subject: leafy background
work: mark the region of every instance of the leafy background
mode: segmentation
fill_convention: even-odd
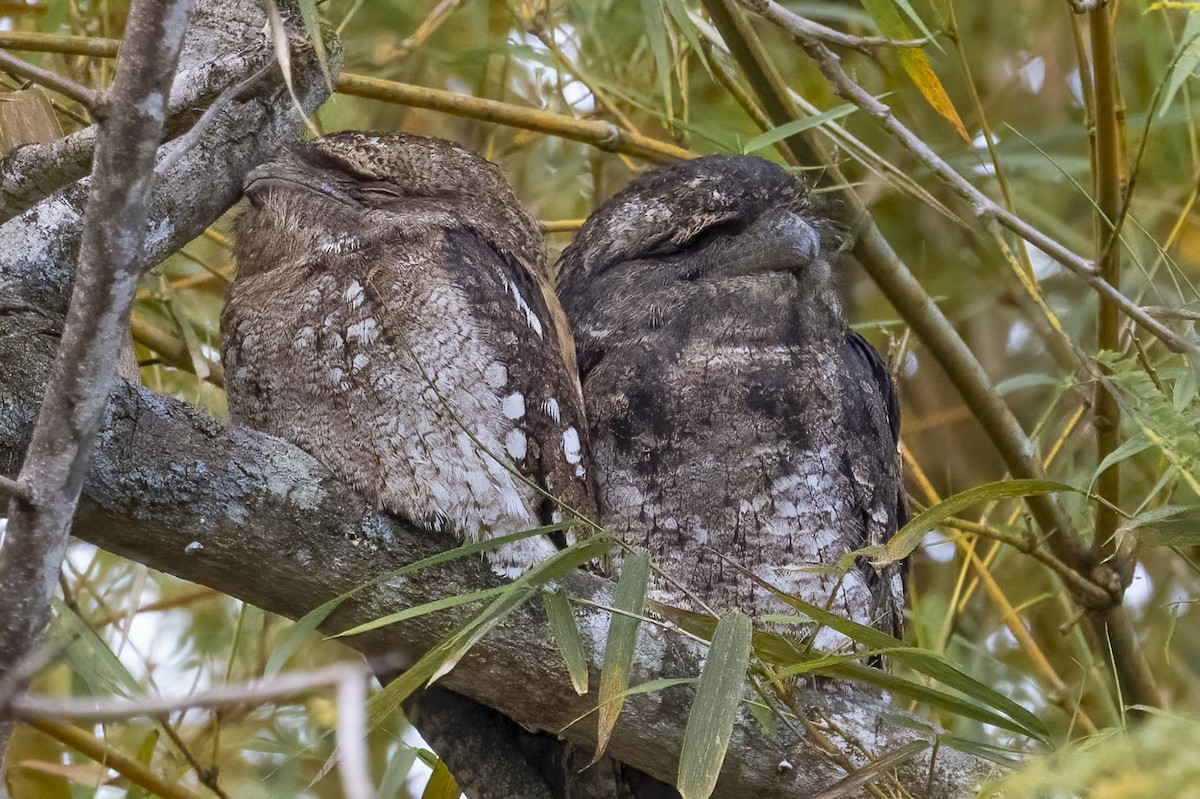
[[[962,336],[1033,440],[1052,478],[1087,493],[1099,471],[1092,398],[1101,362],[1122,408],[1122,493],[1111,498],[1124,514],[1113,550],[1136,555],[1138,565],[1125,600],[1163,699],[1162,710],[1126,737],[1123,701],[1104,677],[1105,652],[1082,634],[1078,611],[1054,569],[995,538],[1024,542],[1036,532],[1023,505],[984,488],[980,503],[941,524],[912,556],[909,639],[1037,714],[1050,733],[1040,742],[942,710],[918,708],[962,742],[987,744],[996,758],[1035,764],[1008,784],[1006,796],[1064,795],[1104,785],[1094,796],[1192,796],[1198,774],[1189,747],[1197,736],[1197,489],[1200,478],[1196,365],[1136,329],[1122,328],[1115,353],[1097,352],[1098,295],[1041,251],[1004,234],[1002,247],[962,200],[873,120],[844,103],[789,34],[755,17],[752,25],[784,83],[814,116],[806,133],[825,143],[881,231]],[[658,142],[661,152],[749,152],[784,161],[746,81],[702,7],[691,0],[329,0],[314,9],[343,38],[346,73],[506,103],[516,118],[533,109],[594,121]],[[958,0],[785,3],[796,14],[857,36],[929,37],[921,48],[839,48],[846,70],[961,176],[1028,222],[1084,257],[1097,256],[1095,124],[1087,97],[1095,40],[1067,2],[974,3]],[[1107,42],[1122,97],[1116,122],[1131,165],[1121,176],[1132,189],[1118,249],[1123,291],[1193,342],[1200,235],[1196,208],[1200,147],[1192,99],[1200,18],[1192,3],[1111,2],[1114,24]],[[39,677],[38,690],[62,693],[184,691],[260,675],[290,623],[78,543],[65,563],[57,632],[89,631]],[[530,117],[517,126],[480,119],[452,98],[445,112],[339,93],[312,120],[317,129],[401,130],[455,139],[499,163],[545,228],[552,259],[593,207],[650,165],[647,159],[555,135],[544,119]],[[227,795],[336,797],[336,779],[314,779],[331,751],[332,699],[316,694],[305,703],[276,710],[172,716],[168,732],[150,724],[111,725],[100,732],[108,743],[193,786],[197,776],[179,751],[218,768]],[[1006,478],[1005,464],[954,385],[852,258],[841,268],[847,306],[858,328],[891,360],[899,384],[911,495],[918,506]],[[231,274],[230,214],[144,279],[132,324],[143,382],[224,415],[217,318]],[[25,728],[13,747],[16,796],[137,796],[118,779],[108,788],[89,788],[113,775],[55,741]],[[0,2],[0,30],[119,40],[128,5],[119,0]],[[444,769],[408,772],[414,762],[436,764],[396,720],[371,736],[371,751],[382,796],[436,795],[452,784]],[[20,55],[92,87],[111,79],[112,59],[49,52],[28,42]],[[300,669],[355,655],[313,635],[288,664]],[[1060,497],[1079,531],[1093,531],[1096,503],[1083,493]],[[57,110],[64,131],[86,124],[81,110],[64,100]]]

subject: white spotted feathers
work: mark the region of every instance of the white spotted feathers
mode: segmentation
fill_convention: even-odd
[[[245,190],[252,203],[236,223],[238,271],[223,317],[229,402],[232,418],[296,443],[382,507],[424,526],[475,541],[536,528],[559,516],[558,502],[594,516],[594,496],[579,435],[583,416],[570,339],[546,277],[540,234],[493,164],[450,142],[413,136],[343,133],[295,146],[248,176]],[[556,551],[550,537],[539,534],[501,547],[489,556],[498,572],[513,577]]]

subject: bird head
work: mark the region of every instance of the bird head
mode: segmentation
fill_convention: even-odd
[[[828,236],[828,224],[813,213],[806,183],[774,163],[752,156],[707,156],[661,168],[635,181],[595,211],[561,259],[560,285],[568,292],[573,283],[595,280],[604,272],[629,263],[652,263],[658,278],[699,281],[776,272],[797,272],[815,268],[826,271],[822,239]]]
[[[328,201],[316,206],[331,214],[330,224],[340,224],[339,217],[372,215],[385,225],[388,219],[428,218],[444,227],[460,226],[479,230],[497,246],[521,259],[532,268],[544,268],[541,236],[533,219],[521,206],[499,168],[469,149],[447,140],[409,134],[342,131],[312,141],[298,142],[284,149],[274,160],[253,169],[244,180],[244,193],[257,209],[286,196],[315,195]]]

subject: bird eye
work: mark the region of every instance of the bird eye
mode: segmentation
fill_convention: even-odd
[[[404,192],[398,187],[393,185],[376,183],[363,186],[361,190],[364,198],[378,201],[389,202],[397,200],[406,196]]]

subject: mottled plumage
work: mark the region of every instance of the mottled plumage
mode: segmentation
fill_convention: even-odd
[[[845,553],[889,539],[905,512],[897,448],[898,406],[885,369],[873,347],[846,326],[828,256],[827,225],[813,210],[804,183],[768,161],[751,157],[711,156],[661,169],[640,178],[594,212],[560,261],[559,293],[574,330],[599,485],[602,518],[634,544],[644,546],[685,591],[658,579],[652,597],[667,604],[696,609],[688,594],[715,608],[737,606],[756,615],[788,610],[721,555],[787,592],[860,622],[891,631],[899,628],[903,596],[896,568],[877,571],[862,559],[844,575],[837,567]],[[837,637],[818,637],[818,645],[833,643]]]
[[[414,522],[474,540],[526,530],[559,518],[559,511],[539,488],[586,515],[594,512],[593,476],[587,471],[583,416],[570,334],[547,279],[541,236],[533,219],[520,206],[497,166],[452,142],[409,135],[344,132],[293,146],[246,178],[249,205],[236,224],[237,275],[222,317],[230,414],[234,420],[296,443],[380,506]],[[549,537],[539,536],[503,546],[490,558],[497,571],[512,576],[556,551]]]

